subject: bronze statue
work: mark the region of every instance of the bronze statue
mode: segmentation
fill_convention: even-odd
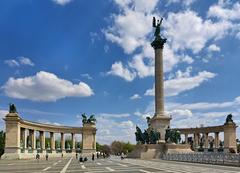
[[[88,119],[85,113],[83,113],[82,116],[82,123],[85,124],[85,123],[94,124],[96,121],[96,119],[94,115],[91,115]]]
[[[16,106],[15,105],[10,103],[9,106],[9,113],[17,113]]]
[[[232,116],[232,114],[229,114],[226,119],[226,122],[224,123],[230,123],[228,122],[233,123]]]
[[[154,16],[153,19],[152,26],[156,28],[154,35],[156,38],[159,37],[160,37],[161,23],[162,25],[163,18],[161,18],[160,22],[158,19],[157,21],[157,25],[156,23],[156,19]]]
[[[151,125],[150,120],[152,119],[150,117],[146,117],[147,123],[149,128]]]

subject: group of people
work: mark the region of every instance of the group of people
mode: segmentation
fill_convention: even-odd
[[[95,160],[95,156],[98,160],[100,157],[104,158],[108,157],[108,155],[104,153],[96,152],[97,153],[92,153],[92,158],[91,156],[93,162]],[[81,154],[80,157],[78,153],[76,153],[76,159],[80,160],[78,161],[80,162],[84,162],[88,160],[88,158],[87,157],[83,157]]]
[[[40,157],[39,153],[37,153],[36,156],[37,161],[39,161]],[[47,162],[49,157],[48,154],[48,153],[46,153],[45,158]]]

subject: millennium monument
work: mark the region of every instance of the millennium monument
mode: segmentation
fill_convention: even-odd
[[[236,130],[237,126],[232,119],[232,115],[230,113],[227,117],[224,125],[216,126],[189,128],[183,128],[171,129],[170,126],[171,117],[164,112],[164,82],[163,59],[163,49],[167,39],[161,36],[161,27],[163,19],[156,21],[156,17],[153,17],[152,25],[155,29],[154,36],[155,37],[151,45],[153,47],[155,54],[155,113],[152,118],[148,117],[146,118],[147,120],[148,127],[143,133],[137,125],[135,134],[137,143],[137,146],[133,152],[129,154],[129,157],[147,159],[157,158],[162,157],[168,153],[191,153],[195,151],[212,151],[219,152],[217,151],[232,152],[236,152],[237,147],[236,142]],[[224,132],[224,144],[220,142],[219,135],[220,132]],[[216,137],[212,140],[209,140],[209,133],[214,133]],[[182,134],[185,135],[185,142],[179,144]],[[190,133],[193,137],[189,138]]]
[[[20,117],[14,104],[10,104],[9,109],[9,113],[4,117],[6,129],[5,152],[1,159],[24,159],[35,158],[37,153],[43,158],[47,153],[51,157],[61,157],[61,155],[75,155],[75,153],[80,152],[84,155],[89,155],[96,152],[96,133],[97,129],[95,124],[96,120],[92,114],[89,118],[83,113],[82,118],[83,127],[79,127],[59,126],[55,125],[45,124],[24,120]],[[76,145],[76,138],[77,134],[82,134],[82,147]],[[65,142],[65,134],[71,134],[72,147],[71,145]],[[56,143],[55,133],[60,135],[60,144]],[[50,134],[50,143],[46,143],[46,132]],[[37,137],[36,132],[39,132],[39,140],[37,143]]]
[[[162,38],[160,34],[161,30],[161,26],[163,19],[162,17],[160,21],[158,19],[157,24],[154,16],[153,18],[153,22],[152,26],[156,29],[154,34],[155,38],[151,45],[154,49],[155,53],[155,115],[150,120],[151,127],[155,130],[159,132],[160,132],[160,138],[163,142],[165,139],[165,130],[170,126],[170,122],[171,118],[164,112],[164,82],[163,78],[164,74],[163,69],[163,49],[167,39],[166,38]]]

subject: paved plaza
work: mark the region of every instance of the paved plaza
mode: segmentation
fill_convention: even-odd
[[[198,173],[240,173],[240,168],[238,167],[221,166],[215,165],[199,164],[180,162],[169,161],[157,160],[152,160],[148,161],[144,160],[127,159],[121,160],[115,157],[110,159],[98,159],[94,161],[88,161],[84,163],[79,163],[76,158],[50,158],[49,161],[43,160],[39,160],[39,162],[36,160],[0,160],[0,173],[19,173],[50,172],[55,173],[59,172],[63,173],[68,172],[93,173],[99,173],[114,172],[121,173],[119,172],[144,173]]]

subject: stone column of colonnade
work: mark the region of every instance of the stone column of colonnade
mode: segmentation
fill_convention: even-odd
[[[67,152],[65,150],[65,142],[64,133],[61,133],[61,147],[62,153],[63,153]]]
[[[72,135],[72,152],[75,152],[75,148],[76,150],[75,145],[75,134],[74,133],[70,134]]]
[[[215,133],[214,144],[214,149],[217,153],[219,146],[219,132],[215,132],[214,135]]]
[[[51,145],[50,143],[51,147],[52,153],[56,153],[55,144],[55,137],[54,132],[50,132],[50,139]]]
[[[189,134],[185,133],[185,144],[188,144],[188,135]]]
[[[47,152],[46,151],[45,142],[45,132],[44,131],[40,131],[40,141],[42,152],[43,153]]]
[[[208,151],[208,144],[209,146],[208,137],[208,133],[204,133],[204,147],[205,151]]]
[[[31,144],[32,152],[35,153],[36,151],[36,137],[35,130],[29,129],[29,138],[31,142]]]

